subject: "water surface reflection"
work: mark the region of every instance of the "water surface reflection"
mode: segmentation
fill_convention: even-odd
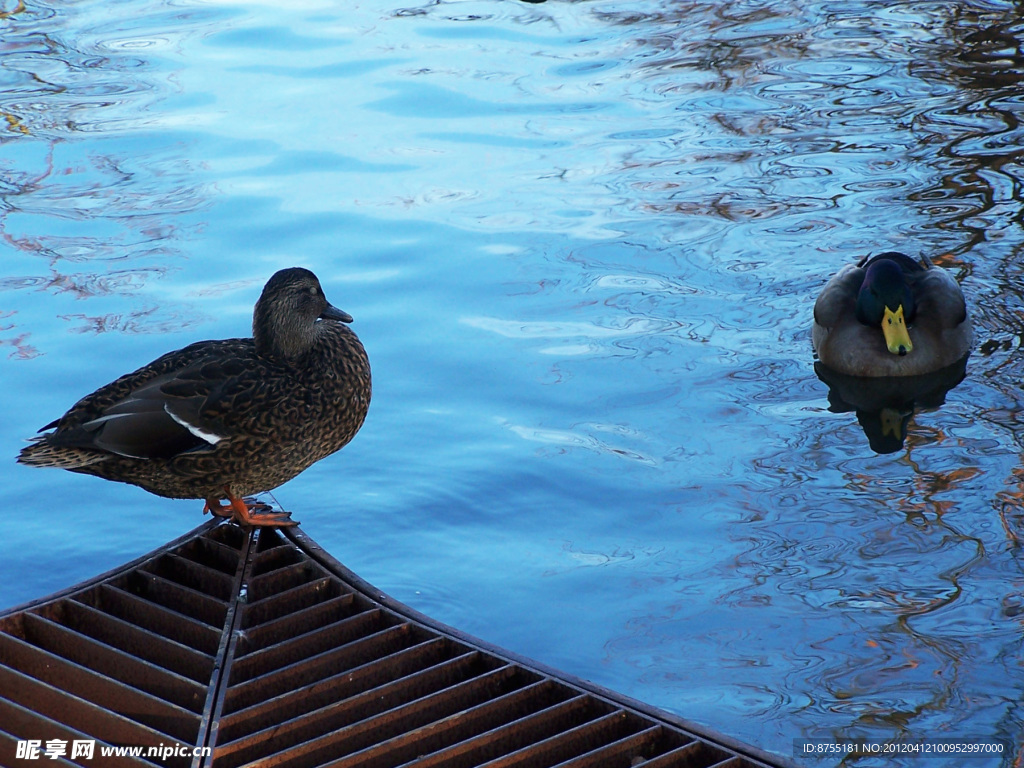
[[[355,317],[379,383],[367,425],[344,455],[314,468],[276,494],[336,557],[394,595],[466,630],[787,755],[795,738],[842,734],[919,739],[939,734],[1005,738],[1021,750],[1021,419],[1021,224],[1019,7],[1011,3],[827,2],[449,2],[302,6],[283,16],[274,4],[190,5],[134,0],[115,20],[101,2],[34,6],[5,20],[0,149],[0,339],[7,406],[5,453],[78,393],[191,340],[244,333],[256,291],[273,269],[303,262]],[[977,343],[962,382],[943,397],[924,397],[894,453],[874,452],[853,413],[829,411],[829,388],[815,376],[808,329],[815,295],[836,268],[861,255],[886,250],[949,254],[973,310]],[[3,470],[11,509],[34,511],[11,519],[4,547],[5,604],[26,600],[122,562],[198,523],[196,509],[80,478],[34,474],[9,462]],[[72,504],[90,525],[69,526],[65,507],[37,503],[44,493]]]
[[[912,377],[865,379],[834,372],[819,362],[815,362],[815,373],[829,388],[829,411],[837,413],[855,413],[872,449],[879,454],[895,453],[903,448],[913,416],[918,409],[930,409],[942,406],[948,393],[965,378],[967,362],[966,356],[959,362],[935,372]]]

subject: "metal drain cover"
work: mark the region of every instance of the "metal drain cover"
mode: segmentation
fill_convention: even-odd
[[[529,768],[557,766],[728,768],[780,765],[779,759],[715,734],[704,733],[682,721],[471,638],[387,598],[336,561],[296,528],[246,530],[225,522],[215,521],[120,569],[37,602],[0,614],[0,765],[150,766],[283,768],[419,766]]]

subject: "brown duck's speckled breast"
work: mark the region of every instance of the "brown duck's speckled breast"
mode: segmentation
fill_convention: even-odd
[[[291,364],[280,364],[257,356],[252,339],[233,339],[198,343],[159,358],[149,366],[120,379],[95,394],[89,403],[82,402],[62,420],[86,421],[143,383],[182,367],[204,363],[230,367],[231,379],[204,410],[204,417],[212,419],[213,431],[226,437],[213,445],[165,459],[136,459],[118,456],[74,470],[141,486],[154,494],[174,498],[223,498],[225,485],[238,497],[274,489],[318,461],[343,447],[354,437],[365,419],[371,396],[371,378],[367,354],[357,337],[345,324],[322,322],[321,337],[308,354]]]

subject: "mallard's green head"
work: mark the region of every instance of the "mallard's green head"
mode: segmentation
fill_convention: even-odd
[[[914,296],[905,279],[903,270],[897,262],[886,258],[889,254],[883,254],[870,262],[857,297],[856,314],[859,322],[882,329],[889,353],[901,355],[909,354],[913,349],[907,326],[913,321],[915,312]]]

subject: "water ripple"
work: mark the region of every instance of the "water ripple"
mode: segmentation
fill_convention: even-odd
[[[580,673],[788,755],[795,735],[841,735],[856,727],[879,737],[998,733],[1024,744],[1019,707],[1022,607],[1024,307],[1020,19],[1012,4],[802,1],[496,3],[484,0],[306,8],[242,3],[227,7],[131,2],[116,14],[92,1],[35,6],[4,28],[5,67],[0,75],[1,364],[20,400],[69,399],[79,346],[101,363],[132,353],[144,360],[203,331],[227,336],[245,328],[257,288],[272,268],[307,262],[358,319],[380,385],[371,419],[342,460],[315,467],[289,487],[327,548],[374,563],[382,587],[393,577],[412,600]],[[835,413],[814,371],[808,330],[815,294],[842,263],[890,248],[933,256],[965,286],[979,339],[964,381],[938,406],[913,413],[902,451],[874,454],[854,413]],[[35,529],[11,525],[8,574],[41,553]],[[106,521],[136,501],[119,488],[82,501]],[[27,479],[9,477],[13,504],[30,503],[35,481]],[[314,512],[338,494],[340,472],[350,503],[341,515]],[[28,414],[11,413],[12,430],[29,433]]]

